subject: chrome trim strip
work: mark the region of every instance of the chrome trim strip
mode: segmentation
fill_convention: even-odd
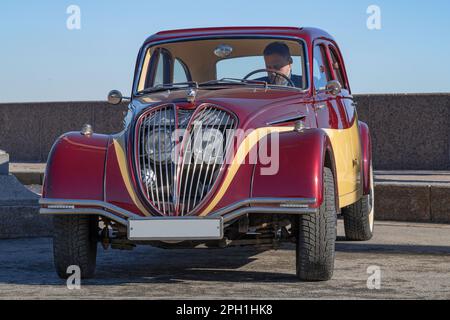
[[[138,215],[123,209],[119,207],[106,202],[95,200],[78,200],[56,199],[50,199],[42,198],[38,201],[41,206],[54,205],[71,205],[87,207],[94,207],[103,208],[112,211],[121,215],[127,218],[137,218],[142,217]],[[61,210],[59,209],[50,209],[53,210]]]
[[[305,119],[306,117],[306,115],[300,114],[302,115],[293,116],[285,118],[284,118],[277,120],[266,123],[268,126],[281,124],[283,123],[296,121]]]
[[[316,214],[318,209],[304,208],[287,208],[265,207],[247,207],[234,211],[223,216],[224,223],[227,223],[249,213],[258,213],[265,214],[263,213],[280,214],[292,215],[309,214]]]
[[[123,225],[128,226],[128,220],[121,218],[114,214],[104,210],[100,209],[87,208],[69,209],[51,209],[41,208],[39,213],[43,215],[96,215],[103,216]]]
[[[264,205],[271,204],[295,204],[312,205],[316,203],[316,199],[294,198],[252,198],[237,202],[228,206],[218,210],[210,214],[209,216],[223,216],[242,207],[249,206],[254,206],[258,204]]]
[[[55,205],[68,206],[72,205],[77,206],[84,206],[88,208],[63,209],[49,209],[41,206],[39,213],[45,215],[85,215],[89,214],[103,216],[121,224],[125,226],[129,225],[128,220],[175,219],[185,218],[192,219],[206,219],[223,218],[224,223],[230,222],[240,217],[249,213],[267,213],[293,215],[308,214],[316,214],[318,209],[308,207],[316,203],[316,199],[302,198],[252,198],[237,202],[214,212],[210,215],[203,217],[192,216],[188,217],[143,217],[106,202],[91,200],[72,200],[50,199],[40,199],[38,203],[42,206]],[[303,205],[306,207],[275,207],[263,206],[268,204],[279,205],[287,204],[292,205]],[[125,218],[117,216],[118,214]],[[96,208],[89,208],[90,207],[98,207]]]

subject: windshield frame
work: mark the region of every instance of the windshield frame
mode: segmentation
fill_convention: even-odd
[[[306,76],[306,88],[295,88],[300,92],[307,92],[311,90],[311,83],[309,75],[310,71],[309,52],[306,40],[300,37],[290,36],[280,36],[267,34],[259,34],[255,35],[250,34],[246,35],[226,35],[204,36],[199,36],[183,38],[179,38],[150,42],[141,49],[138,59],[138,64],[135,69],[135,73],[133,82],[132,95],[134,97],[141,95],[138,90],[138,86],[143,67],[146,54],[151,47],[157,46],[162,44],[173,43],[187,42],[203,40],[237,39],[268,39],[296,41],[302,46],[304,52],[303,71],[303,76]],[[247,84],[254,86],[265,86],[262,84],[258,84]],[[272,88],[280,88],[283,86],[268,86]]]

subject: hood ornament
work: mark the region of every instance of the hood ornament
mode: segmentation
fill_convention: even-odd
[[[191,103],[195,102],[196,97],[197,93],[197,91],[193,88],[189,88],[187,91],[187,101]]]
[[[84,124],[82,128],[80,132],[81,132],[82,135],[87,136],[92,136],[93,132],[93,127],[89,124]]]

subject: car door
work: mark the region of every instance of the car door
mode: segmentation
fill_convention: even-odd
[[[349,140],[351,144],[352,162],[352,174],[354,177],[354,181],[353,191],[359,191],[361,188],[361,173],[362,165],[361,161],[362,157],[361,152],[361,145],[359,133],[358,120],[356,109],[356,104],[352,96],[345,70],[344,62],[340,53],[336,46],[330,43],[328,47],[329,51],[329,57],[331,64],[331,72],[333,76],[333,79],[339,81],[342,86],[342,91],[336,98],[338,106],[344,110],[346,115],[346,124],[345,126],[349,132]]]
[[[327,42],[321,40],[314,43],[313,62],[313,80],[315,93],[314,104],[318,127],[323,129],[328,135],[331,141],[333,148],[336,166],[338,187],[340,199],[343,198],[356,190],[355,181],[355,175],[353,165],[353,155],[352,144],[349,140],[347,113],[339,97],[333,95],[326,90],[326,86],[329,81],[334,79],[334,75],[331,69],[331,65]],[[341,203],[347,204],[344,198]]]
[[[356,109],[356,103],[352,96],[345,68],[344,61],[337,47],[332,44],[328,46],[332,65],[332,74],[334,74],[334,79],[339,81],[342,86],[342,92],[337,96],[337,101],[345,110],[349,130],[351,131],[350,137],[352,144],[353,166],[353,173],[355,177],[355,190],[361,190],[362,172],[362,154],[358,123],[358,115]]]

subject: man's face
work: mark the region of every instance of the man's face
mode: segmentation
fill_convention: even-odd
[[[267,69],[271,71],[276,71],[285,75],[289,77],[291,73],[291,65],[289,61],[289,59],[278,54],[274,54],[270,55],[264,56],[266,68]],[[272,75],[274,74],[269,74],[269,77],[272,83],[275,80],[279,80],[277,79],[272,79],[275,78],[280,78],[282,77]]]

